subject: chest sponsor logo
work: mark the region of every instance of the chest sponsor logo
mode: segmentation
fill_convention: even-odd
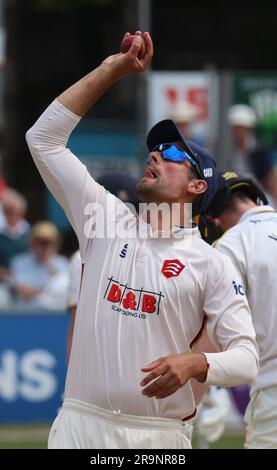
[[[109,282],[104,295],[104,299],[112,303],[112,310],[115,310],[124,315],[131,316],[138,318],[146,319],[148,314],[154,314],[159,315],[161,301],[164,296],[162,292],[157,292],[146,290],[142,288],[138,289],[133,288],[116,280],[112,277],[108,278]]]
[[[162,267],[161,271],[164,275],[164,276],[168,278],[175,277],[179,276],[179,275],[183,270],[185,267],[186,266],[179,261],[180,260],[175,259],[173,260],[168,260],[164,261],[163,267]]]

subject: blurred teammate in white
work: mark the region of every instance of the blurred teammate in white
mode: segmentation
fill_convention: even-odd
[[[203,212],[214,195],[217,181],[214,162],[206,150],[184,140],[172,120],[162,121],[152,128],[147,137],[149,153],[147,168],[137,187],[138,194],[145,203],[164,203],[176,217],[178,207],[180,220],[178,225],[161,225],[159,218],[148,223],[144,213],[138,218],[117,198],[108,193],[91,177],[86,168],[66,147],[69,136],[87,110],[120,78],[146,70],[152,59],[153,47],[150,35],[145,32],[146,53],[141,60],[137,56],[142,40],[139,31],[128,53],[109,56],[102,64],[60,95],[46,110],[27,134],[27,141],[34,160],[47,186],[64,209],[77,234],[84,268],[66,384],[63,406],[52,427],[49,438],[49,448],[191,448],[190,440],[186,434],[186,424],[195,412],[195,402],[190,379],[209,384],[232,386],[252,381],[257,373],[257,350],[250,312],[245,296],[235,290],[234,285],[241,282],[230,260],[201,240],[197,227],[190,224],[187,214],[187,203],[192,203],[194,213]],[[200,329],[206,315],[209,337],[220,352],[210,354],[205,352],[191,353],[190,345]]]
[[[208,210],[216,222],[225,233],[214,245],[217,249],[231,257],[242,279],[242,284],[237,284],[233,287],[239,292],[245,289],[250,306],[260,354],[260,370],[251,387],[250,402],[245,414],[246,428],[245,448],[277,448],[277,343],[276,339],[277,323],[277,291],[276,287],[277,267],[277,213],[267,202],[266,198],[253,180],[241,177],[232,172],[225,172],[222,176],[220,186],[216,195]],[[264,205],[259,205],[260,200]]]

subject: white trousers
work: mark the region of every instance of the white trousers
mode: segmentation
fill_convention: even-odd
[[[277,386],[272,386],[255,392],[251,397],[250,402],[246,410],[245,417],[246,427],[245,448],[250,449],[277,449]]]
[[[74,400],[65,400],[61,409],[51,428],[48,441],[48,448],[51,449],[191,449],[191,440],[192,425],[191,421],[184,422],[172,419],[156,418],[120,414]]]

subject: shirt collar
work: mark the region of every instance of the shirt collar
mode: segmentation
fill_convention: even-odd
[[[142,216],[138,216],[137,220],[139,227],[139,233],[142,238],[171,239],[182,239],[194,236],[199,236],[200,238],[200,233],[197,225],[193,224],[191,227],[184,227],[174,226],[168,230],[154,230],[149,223],[146,222]]]
[[[276,213],[276,211],[271,206],[267,205],[262,205],[264,206],[259,206],[252,208],[244,213],[241,217],[238,223],[240,223],[248,219],[253,216],[258,215],[262,213]]]

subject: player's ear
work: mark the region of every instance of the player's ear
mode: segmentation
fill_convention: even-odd
[[[207,183],[206,181],[201,179],[194,178],[190,180],[188,184],[187,191],[190,194],[196,195],[197,196],[206,192],[207,188]]]

